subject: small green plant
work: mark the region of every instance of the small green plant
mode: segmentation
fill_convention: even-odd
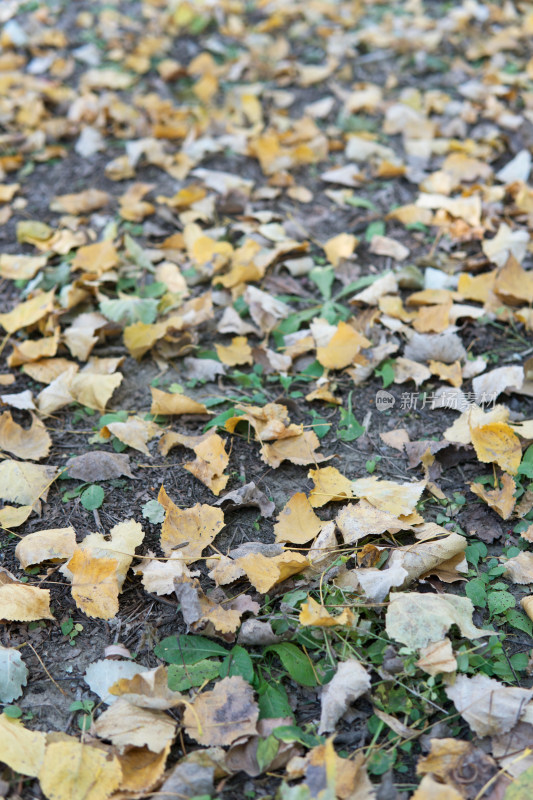
[[[61,624],[61,631],[63,635],[68,637],[70,646],[74,646],[76,637],[84,630],[82,623],[75,623],[71,616],[70,617]]]
[[[75,701],[70,704],[69,709],[72,712],[79,711],[77,722],[79,729],[83,732],[88,731],[91,727],[93,718],[92,713],[95,706],[95,702],[88,699],[86,700],[81,700]]]

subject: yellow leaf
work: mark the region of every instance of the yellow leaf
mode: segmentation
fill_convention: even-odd
[[[124,343],[133,358],[139,359],[155,345],[157,341],[163,337],[167,331],[167,327],[166,323],[158,323],[152,324],[144,323],[139,321],[125,328],[123,336]]]
[[[208,414],[210,413],[204,405],[183,394],[174,393],[174,394],[164,392],[151,386],[152,402],[150,413],[154,415]]]
[[[501,478],[501,488],[497,487],[492,490],[485,487],[478,483],[474,482],[470,484],[471,491],[482,499],[504,519],[509,518],[516,504],[516,499],[513,494],[516,490],[516,485],[514,480],[509,474],[503,474]]]
[[[34,324],[47,315],[53,310],[55,289],[53,289],[48,292],[41,293],[29,300],[18,304],[11,312],[0,314],[0,324],[7,332],[11,334],[21,329]]]
[[[252,351],[245,336],[232,337],[232,344],[227,346],[220,344],[215,344],[216,351],[219,359],[223,364],[230,366],[249,364],[253,364]]]
[[[122,772],[117,756],[102,749],[71,739],[67,741],[58,741],[48,744],[41,769],[38,776],[43,793],[50,800],[106,800],[120,785],[122,778]]]
[[[285,460],[298,465],[316,464],[326,460],[326,456],[316,452],[316,449],[319,445],[319,441],[314,431],[306,431],[299,435],[281,439],[270,444],[266,443],[261,447],[261,457],[263,461],[273,468],[277,468]]]
[[[0,717],[0,745],[1,761],[14,771],[26,776],[36,777],[40,770],[44,757],[45,752],[46,734],[39,731],[31,731],[26,729],[20,720],[7,717],[4,712]]]
[[[8,366],[13,367],[37,361],[42,358],[52,357],[56,354],[59,343],[60,333],[60,329],[56,328],[53,336],[44,337],[37,340],[28,339],[19,343],[13,342],[13,350],[7,360]]]
[[[15,507],[5,505],[0,511],[0,527],[3,529],[9,529],[17,527],[23,524],[30,515],[33,509],[31,505],[26,505],[15,508]]]
[[[24,373],[28,374],[32,379],[40,383],[49,384],[68,369],[74,366],[76,372],[79,368],[78,365],[65,358],[59,357],[57,358],[44,358],[40,361],[33,363],[25,363],[24,369]]]
[[[183,721],[187,734],[200,744],[206,746],[218,745],[225,746],[242,737],[246,738],[255,735],[259,709],[255,702],[252,686],[239,676],[225,678],[217,683],[212,691],[208,691],[197,695],[193,703],[185,709]]]
[[[109,241],[104,241],[84,246],[79,248],[72,262],[72,270],[79,270],[99,276],[117,266],[119,262],[119,258],[118,253],[113,243]]]
[[[117,560],[109,558],[94,558],[91,553],[78,549],[69,561],[67,566],[72,575],[72,596],[78,608],[90,617],[104,619],[111,619],[117,614],[119,606],[118,601],[119,586],[117,576]]]
[[[439,333],[445,331],[448,327],[450,323],[450,313],[452,306],[451,299],[449,302],[436,305],[422,307],[419,311],[416,318],[413,323],[413,327],[417,332],[422,333],[430,332],[433,333]]]
[[[288,542],[292,544],[304,544],[317,536],[321,529],[323,524],[314,512],[309,501],[304,493],[296,493],[287,503],[278,516],[278,520],[274,527],[276,542]]]
[[[451,641],[446,637],[442,641],[430,644],[420,650],[420,657],[416,664],[420,669],[433,676],[444,673],[454,673],[457,669],[457,662],[453,652]]]
[[[144,793],[153,788],[159,781],[165,769],[166,762],[170,749],[170,743],[159,753],[153,753],[146,747],[129,749],[123,754],[118,756],[119,761],[122,772],[122,781],[120,785],[120,790],[137,793]]]
[[[460,273],[458,281],[458,292],[464,299],[477,301],[485,304],[494,288],[497,273],[497,269],[492,271],[478,275],[473,276],[467,273]]]
[[[276,585],[292,575],[297,574],[310,565],[309,561],[302,555],[295,552],[287,551],[270,559],[259,553],[254,553],[236,559],[235,565],[244,570],[251,584],[263,595]]]
[[[331,501],[341,501],[353,497],[351,485],[351,481],[343,475],[335,467],[324,467],[326,468],[311,469],[308,474],[315,484],[309,496],[310,505],[314,508],[320,507]]]
[[[344,609],[341,614],[335,617],[330,614],[326,607],[316,602],[313,598],[309,596],[304,604],[302,604],[298,622],[303,626],[331,627],[340,625],[347,626],[351,626],[355,624],[355,618],[350,609]]]
[[[146,443],[162,431],[156,423],[143,419],[137,416],[132,416],[125,422],[115,422],[109,423],[100,430],[100,435],[107,438],[111,435],[115,436],[118,440],[132,448],[150,456],[150,452]]]
[[[355,357],[359,352],[361,348],[370,346],[371,342],[352,328],[349,324],[341,321],[337,326],[337,330],[326,346],[321,346],[317,347],[317,359],[321,365],[328,369],[341,369],[352,364]]]
[[[47,255],[38,256],[16,255],[12,255],[4,253],[0,255],[0,276],[7,279],[16,280],[29,280],[34,277],[39,270],[46,266],[48,259]]]
[[[162,486],[157,499],[165,509],[166,514],[161,531],[161,546],[165,555],[169,556],[178,545],[184,545],[178,549],[185,563],[192,563],[200,558],[204,549],[212,542],[224,526],[224,514],[222,510],[208,505],[197,504],[191,508],[179,509],[168,496],[165,490]]]
[[[453,387],[460,387],[462,384],[462,371],[460,361],[456,361],[452,364],[445,364],[442,362],[431,360],[429,362],[429,367],[432,373],[444,380],[448,381]]]
[[[407,515],[413,511],[425,488],[425,481],[401,484],[386,480],[381,480],[375,477],[354,480],[351,485],[354,496],[366,499],[370,503],[378,509],[396,515]]]
[[[229,455],[225,449],[225,441],[215,433],[208,437],[204,439],[193,448],[197,456],[195,461],[184,464],[183,468],[187,470],[205,484],[217,497],[225,487],[230,477],[222,474],[229,462]]]
[[[133,705],[143,708],[166,710],[184,704],[184,697],[179,693],[168,689],[168,669],[163,665],[150,670],[137,674],[130,678],[121,678],[109,687],[109,694],[122,697]]]
[[[483,426],[471,428],[472,442],[479,460],[484,463],[496,463],[507,473],[516,474],[521,461],[522,453],[520,441],[510,426],[503,422],[494,422]]]
[[[127,746],[140,747],[146,746],[152,752],[159,753],[170,745],[175,736],[176,724],[172,718],[161,711],[143,708],[132,704],[120,697],[105,711],[98,718],[92,725],[91,732],[101,738],[111,741],[120,750],[124,750]]]
[[[503,302],[512,305],[533,304],[533,274],[529,271],[525,270],[513,255],[510,255],[503,267],[497,273],[494,285],[494,291]]]
[[[40,500],[46,500],[51,483],[56,479],[58,472],[57,467],[47,466],[42,466],[6,459],[0,463],[0,496],[3,500],[28,505],[40,510]]]
[[[211,103],[218,90],[218,80],[213,74],[205,74],[192,86],[193,91],[201,102],[207,105]]]
[[[358,239],[353,235],[346,233],[341,233],[327,241],[323,246],[327,259],[334,267],[338,266],[342,259],[349,258],[353,253],[358,243]]]
[[[90,373],[82,373],[73,375],[69,388],[73,399],[82,405],[100,411],[104,411],[111,397],[123,380],[123,375],[119,373],[108,375],[97,375]]]
[[[32,414],[32,424],[30,428],[26,429],[14,422],[11,412],[7,411],[0,415],[0,448],[22,459],[39,460],[49,454],[52,441],[43,423]]]
[[[27,622],[54,618],[50,611],[50,591],[25,584],[12,581],[0,584],[0,617],[9,621]]]
[[[23,568],[48,561],[59,561],[69,559],[76,549],[76,535],[73,527],[50,529],[28,534],[20,540],[15,549],[15,554]]]
[[[61,213],[65,213],[75,215],[85,214],[99,209],[108,204],[110,198],[107,192],[91,188],[81,192],[72,194],[67,194],[54,197],[50,205],[51,210]]]

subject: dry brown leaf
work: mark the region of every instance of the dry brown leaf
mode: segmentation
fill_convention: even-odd
[[[438,537],[430,541],[423,541],[394,549],[386,566],[390,568],[399,564],[406,570],[407,574],[405,581],[402,585],[403,588],[418,578],[435,573],[441,565],[445,564],[455,557],[460,555],[459,564],[464,560],[464,553],[467,543],[465,537],[455,533],[449,533],[443,529],[436,532]],[[414,528],[416,535],[420,529]],[[442,531],[445,535],[438,536]],[[458,574],[456,579],[462,577]]]
[[[505,562],[505,571],[504,575],[514,583],[523,585],[533,583],[533,553],[525,552],[521,552],[516,556],[509,559]]]
[[[348,544],[353,544],[368,535],[377,535],[387,531],[394,533],[403,530],[408,530],[412,527],[410,523],[404,520],[400,520],[398,516],[376,508],[366,501],[362,501],[356,504],[349,504],[340,511],[336,518],[337,525],[342,534],[344,541]]]
[[[15,554],[23,568],[48,561],[60,561],[70,559],[76,548],[76,535],[73,527],[43,530],[29,534],[20,540],[15,549]]]
[[[1,760],[15,772],[26,776],[35,777],[39,774],[44,757],[46,741],[46,734],[39,731],[32,731],[25,728],[21,720],[12,718],[3,713],[0,717],[0,744]]]
[[[427,380],[431,377],[431,370],[426,366],[408,358],[400,357],[395,360],[393,365],[394,375],[394,383],[401,384],[409,380],[413,380],[417,387]]]
[[[133,479],[134,477],[131,471],[129,458],[126,454],[118,453],[113,453],[101,450],[93,450],[78,456],[73,457],[67,461],[66,466],[69,476],[76,479],[91,483],[118,478],[124,475]]]
[[[224,514],[222,510],[205,504],[197,504],[190,508],[181,509],[176,506],[166,493],[165,488],[161,487],[158,498],[166,513],[161,532],[161,546],[165,555],[170,556],[174,548],[180,547],[179,551],[185,563],[192,563],[201,558],[203,550],[213,541],[224,526]]]
[[[122,753],[128,746],[141,747],[146,746],[151,752],[160,753],[173,741],[176,731],[176,723],[162,711],[143,708],[132,704],[120,697],[94,722],[91,728],[91,733],[103,739],[110,740]]]
[[[117,575],[117,560],[112,558],[103,558],[93,557],[90,551],[85,551],[78,548],[68,563],[68,568],[72,576],[72,596],[77,606],[89,617],[104,619],[112,619],[117,613],[119,608],[118,599],[119,587]]]
[[[430,775],[425,775],[416,790],[412,796],[411,800],[464,800],[463,795],[451,785],[438,782]]]
[[[32,415],[32,423],[30,429],[24,428],[13,420],[11,412],[7,411],[0,415],[0,448],[24,460],[39,460],[47,456],[52,445],[52,441],[43,423]]]
[[[43,762],[38,776],[41,788],[45,796],[57,800],[70,800],[74,798],[83,798],[83,800],[106,800],[120,785],[122,778],[122,772],[117,756],[103,749],[75,740],[72,736],[65,740],[53,741],[47,744]]]
[[[152,402],[150,413],[154,415],[208,414],[211,414],[204,405],[182,394],[177,393],[173,394],[167,393],[151,386]]]
[[[384,443],[393,448],[402,452],[406,444],[410,442],[409,434],[405,428],[401,428],[390,432],[380,433],[380,437]]]
[[[99,209],[108,204],[110,198],[109,193],[91,188],[84,191],[73,194],[67,194],[54,197],[50,205],[51,210],[56,212],[77,215],[89,213]]]
[[[531,305],[533,302],[533,274],[529,271],[524,270],[518,260],[511,254],[501,269],[497,272],[493,287],[496,294],[504,303],[511,305],[520,305],[524,304]]]
[[[256,725],[259,713],[259,709],[253,698],[253,689],[242,677],[236,676],[229,678],[225,678],[217,683],[214,689],[198,695],[192,704],[186,708],[183,720],[187,734],[200,744],[206,746],[219,745],[224,746],[231,745],[236,739],[256,734]]]
[[[259,604],[256,603],[246,609],[246,600],[242,609],[236,608],[235,603],[226,601],[219,603],[205,596],[198,581],[194,580],[185,580],[175,584],[175,589],[183,618],[190,630],[196,633],[202,633],[208,636],[218,636],[228,641],[232,641],[241,621],[241,617],[245,610],[259,611]],[[242,600],[242,595],[238,600]]]
[[[137,674],[130,678],[121,678],[111,685],[108,690],[111,695],[121,697],[129,703],[143,708],[165,710],[181,705],[184,701],[182,695],[177,692],[171,691],[168,687],[168,668],[160,665],[159,667]]]
[[[274,527],[276,542],[288,542],[292,544],[305,544],[316,537],[322,528],[323,523],[314,512],[309,501],[304,493],[297,493],[290,498],[278,516],[278,520]]]

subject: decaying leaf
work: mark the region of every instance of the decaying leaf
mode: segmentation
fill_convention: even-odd
[[[76,548],[76,534],[73,527],[44,530],[29,534],[19,541],[15,549],[15,554],[23,568],[48,561],[56,562],[69,559],[73,554]]]
[[[352,626],[355,622],[355,618],[352,612],[347,608],[342,611],[339,615],[335,616],[330,614],[327,608],[319,604],[309,595],[306,602],[302,604],[298,622],[303,626],[332,627],[339,625],[342,626]]]
[[[206,746],[219,745],[226,746],[231,744],[238,738],[255,734],[259,710],[253,698],[253,691],[250,685],[239,676],[221,679],[212,691],[205,691],[196,697],[193,703],[185,708],[184,723],[188,735],[200,744]]]
[[[473,639],[488,635],[492,632],[476,628],[471,621],[474,608],[472,602],[467,598],[449,594],[432,595],[413,592],[401,592],[392,594],[386,617],[386,629],[389,636],[413,649],[423,648],[433,643],[442,641],[453,624],[458,626],[463,636]]]
[[[23,692],[22,686],[27,684],[28,670],[22,658],[22,655],[18,649],[0,646],[0,702],[9,704],[20,696]]]
[[[32,425],[27,430],[13,420],[11,412],[7,411],[0,415],[0,448],[22,459],[39,460],[47,456],[50,450],[52,441],[43,423],[32,415]]]
[[[473,493],[477,495],[499,514],[502,519],[509,519],[517,501],[513,494],[516,490],[516,485],[514,479],[509,475],[504,473],[501,478],[501,488],[497,487],[491,490],[478,483],[471,483],[470,488]]]
[[[469,725],[472,730],[479,736],[499,735],[508,731],[518,723],[533,695],[533,690],[507,686],[483,674],[479,674],[471,677],[460,673],[453,685],[446,688],[446,694],[453,702],[457,710]]]
[[[130,478],[135,478],[131,471],[129,456],[124,454],[98,450],[92,450],[87,453],[72,458],[67,461],[66,466],[69,476],[76,479],[89,483],[96,483],[100,481],[114,479],[124,475]]]
[[[204,549],[213,541],[224,526],[224,514],[222,510],[205,504],[197,504],[190,508],[181,509],[173,503],[162,486],[158,496],[158,501],[165,509],[165,517],[161,531],[161,546],[165,555],[170,556],[174,548],[179,547],[179,551],[185,563],[191,563],[201,558]]]
[[[352,481],[351,486],[354,497],[362,498],[381,511],[396,515],[408,515],[413,511],[425,488],[425,482],[408,483],[398,484],[391,481],[381,480],[375,477],[369,477]]]
[[[166,393],[151,386],[152,402],[150,413],[154,415],[210,414],[204,405],[182,394],[172,394]]]
[[[160,666],[154,669],[141,672],[134,675],[130,678],[120,678],[108,688],[111,695],[121,697],[129,703],[142,708],[165,710],[181,705],[184,701],[183,696],[177,692],[171,691],[168,687],[168,671],[166,667]]]
[[[0,496],[3,500],[31,506],[40,511],[40,502],[47,499],[49,488],[59,474],[59,470],[51,466],[41,466],[6,459],[0,463]]]
[[[176,729],[176,723],[167,715],[157,710],[141,708],[120,697],[92,724],[91,732],[100,738],[111,741],[122,753],[126,747],[141,747],[145,746],[154,753],[160,753],[172,742]]]

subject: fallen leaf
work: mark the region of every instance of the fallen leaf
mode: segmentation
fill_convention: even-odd
[[[416,663],[418,667],[430,675],[433,676],[444,673],[454,673],[457,669],[457,662],[453,653],[451,641],[446,637],[442,641],[430,644],[420,649],[420,657]]]
[[[229,504],[225,507],[229,509],[251,506],[255,506],[259,508],[262,516],[266,518],[271,517],[275,509],[275,504],[260,490],[259,490],[254,482],[250,482],[237,489],[232,491],[215,501],[215,505]]]
[[[23,427],[15,423],[10,412],[4,412],[0,417],[0,449],[10,452],[18,458],[33,460],[39,460],[47,456],[52,445],[52,441],[43,423],[32,415],[32,423],[29,429]]]
[[[152,402],[150,413],[154,415],[208,414],[210,413],[204,405],[182,394],[177,393],[173,394],[166,393],[151,386]]]
[[[117,755],[122,773],[121,783],[119,789],[123,791],[142,793],[149,791],[159,782],[163,775],[170,748],[169,744],[159,753],[153,753],[146,747],[128,749],[125,753]]]
[[[47,744],[42,765],[38,776],[42,790],[46,797],[56,800],[67,800],[74,797],[90,800],[106,800],[120,785],[122,778],[122,772],[117,756],[97,747],[92,746],[69,737],[68,740],[52,742]]]
[[[522,585],[533,583],[533,553],[526,552],[522,552],[517,555],[505,561],[505,570],[504,575],[514,583]]]
[[[273,587],[282,582],[292,575],[297,574],[309,565],[309,561],[300,553],[286,551],[279,555],[269,558],[259,553],[247,555],[236,559],[235,564],[239,570],[243,570],[250,582],[259,593],[264,594],[270,591]]]
[[[321,714],[319,728],[319,735],[334,730],[339,720],[347,710],[349,706],[370,689],[371,683],[370,677],[367,671],[360,662],[355,659],[351,658],[339,663],[335,674],[329,683],[323,688],[321,698]]]
[[[113,453],[106,451],[92,450],[87,453],[69,459],[66,464],[66,468],[70,477],[76,479],[89,483],[97,483],[100,481],[116,479],[123,475],[133,479],[134,477],[131,471],[129,457],[125,454]]]
[[[8,704],[22,695],[23,691],[22,687],[27,684],[28,670],[22,659],[20,651],[14,648],[4,647],[0,645],[0,702]],[[0,721],[0,741],[1,739],[1,723]]]
[[[179,552],[185,563],[192,563],[201,558],[204,549],[213,541],[224,526],[224,514],[222,510],[205,504],[197,504],[190,508],[181,509],[176,506],[166,493],[165,488],[161,487],[158,497],[158,501],[164,508],[166,513],[161,532],[161,547],[166,556],[171,555],[174,548],[180,546]]]
[[[481,737],[486,736],[499,735],[510,730],[518,723],[533,695],[533,690],[504,685],[497,680],[490,678],[484,674],[479,674],[472,677],[459,673],[453,686],[448,686],[445,690],[446,694],[453,702],[458,712],[468,724],[474,733]]]
[[[452,624],[457,624],[463,636],[472,639],[490,635],[490,631],[477,629],[472,622],[473,606],[471,601],[467,598],[449,594],[432,595],[413,592],[399,592],[392,595],[386,616],[386,631],[393,640],[401,642],[412,649],[419,649],[443,640]]]
[[[250,685],[240,676],[221,679],[212,691],[203,692],[197,696],[191,705],[186,707],[183,720],[187,734],[202,746],[220,745],[224,746],[231,745],[237,738],[255,735],[259,709],[253,698],[253,691]]]
[[[151,421],[145,420],[137,416],[133,416],[124,422],[110,422],[100,430],[100,435],[105,438],[111,434],[124,444],[143,453],[148,456],[151,456],[146,443],[156,436],[161,432],[159,426],[155,423]]]
[[[85,681],[93,692],[105,703],[109,705],[113,704],[117,699],[117,695],[112,695],[109,689],[122,679],[132,679],[135,675],[148,671],[147,667],[137,664],[132,661],[128,661],[112,659],[104,659],[91,663],[87,668],[84,677]]]
[[[40,501],[46,501],[50,487],[59,474],[58,468],[51,466],[41,466],[6,459],[0,463],[0,497],[7,502],[14,502],[25,505],[30,505],[37,510],[40,511]]]
[[[28,534],[20,540],[15,549],[15,554],[24,570],[29,566],[49,561],[55,562],[69,559],[73,554],[76,548],[76,536],[74,528],[67,527],[58,529],[48,529]]]
[[[411,800],[464,800],[463,795],[452,786],[438,782],[430,775],[425,775],[416,790],[412,796]]]
[[[353,626],[356,620],[350,609],[344,609],[338,616],[332,616],[325,606],[319,604],[309,595],[307,600],[302,604],[299,617],[299,621],[302,626],[333,627],[338,625],[343,626]]]
[[[164,713],[157,710],[141,708],[120,697],[116,702],[101,714],[91,727],[91,733],[99,737],[111,741],[122,753],[128,746],[141,747],[146,746],[151,752],[160,753],[173,741],[176,730],[176,722]]]
[[[56,212],[77,215],[89,213],[99,209],[108,204],[110,198],[109,193],[92,188],[84,191],[73,194],[67,194],[54,197],[50,205],[50,209]]]
[[[273,468],[278,468],[283,461],[287,460],[294,464],[301,465],[316,464],[325,460],[326,456],[316,452],[320,442],[314,431],[305,431],[302,434],[281,439],[271,444],[267,443],[263,444],[261,448],[261,457],[263,461]]]
[[[72,596],[78,608],[90,617],[104,619],[112,619],[117,613],[119,608],[118,599],[119,587],[117,575],[117,560],[112,558],[94,558],[89,551],[78,549],[68,563],[68,568],[72,576]]]
[[[324,251],[328,260],[334,267],[338,266],[342,259],[350,258],[352,255],[358,243],[358,239],[351,234],[346,233],[342,233],[326,241],[323,246]]]
[[[304,493],[297,493],[290,498],[278,516],[278,520],[274,527],[276,542],[288,542],[292,544],[304,544],[315,538],[321,530],[323,523],[315,514],[309,501]]]
[[[394,514],[376,508],[366,501],[362,501],[357,504],[349,504],[340,511],[336,518],[337,525],[346,544],[354,544],[360,539],[373,534],[377,535],[386,531],[393,532],[411,529],[411,524],[401,520]]]
[[[225,449],[225,441],[217,434],[213,433],[193,447],[197,457],[195,461],[184,464],[183,468],[190,472],[209,488],[216,496],[225,488],[230,476],[222,474],[229,462],[229,455]]]
[[[0,717],[0,751],[2,755],[2,762],[19,774],[31,777],[37,777],[40,771],[45,754],[46,736],[44,732],[28,730],[19,719],[8,717],[4,712]]]
[[[195,573],[191,573],[188,569],[179,550],[172,553],[168,558],[163,561],[159,561],[150,551],[147,554],[149,560],[143,561],[134,568],[135,574],[141,574],[143,585],[146,591],[160,596],[170,594],[174,592],[174,581],[192,577]]]
[[[317,359],[321,365],[328,369],[342,369],[352,364],[355,357],[362,348],[370,346],[371,342],[352,328],[352,326],[342,321],[340,321],[335,332],[328,342],[325,346],[317,346]]]
[[[472,382],[472,388],[475,394],[475,402],[478,404],[489,402],[494,403],[497,397],[503,392],[507,390],[518,389],[522,387],[524,380],[524,371],[523,367],[517,366],[511,366],[497,368],[474,378]]]
[[[237,366],[253,363],[252,350],[247,341],[246,336],[237,336],[232,339],[231,345],[225,346],[216,342],[215,347],[219,360],[225,365],[230,366]]]
[[[505,473],[501,477],[501,489],[498,485],[495,489],[487,489],[482,484],[476,483],[471,483],[470,486],[471,491],[482,499],[492,508],[497,512],[502,519],[508,519],[514,509],[516,502],[514,495],[517,487],[512,477]]]
[[[174,692],[168,688],[168,669],[163,666],[138,673],[130,678],[121,678],[109,687],[110,694],[117,697],[121,697],[129,703],[142,708],[165,710],[184,704],[184,697],[178,692]]]
[[[369,503],[378,509],[396,515],[408,515],[413,511],[425,488],[425,481],[399,484],[391,481],[381,480],[375,477],[369,477],[352,481],[351,485],[353,496],[363,498]]]
[[[488,259],[499,267],[503,267],[511,256],[519,263],[521,263],[526,253],[529,240],[529,234],[524,230],[513,230],[505,223],[501,223],[495,236],[491,239],[484,239],[482,243],[482,249]]]
[[[31,280],[37,273],[41,269],[46,266],[48,259],[46,255],[37,256],[19,255],[13,255],[4,253],[0,255],[0,276],[7,279],[16,280]]]
[[[99,276],[110,270],[115,268],[119,263],[119,258],[118,253],[113,243],[109,241],[100,242],[80,247],[77,251],[72,263],[72,269],[81,271]]]
[[[484,463],[496,462],[506,473],[516,474],[522,458],[522,451],[520,441],[510,426],[503,422],[495,422],[486,425],[471,428],[471,437],[478,459]]]
[[[31,326],[53,311],[55,289],[36,295],[31,299],[17,305],[11,312],[0,314],[0,325],[4,328],[7,333],[11,334],[21,329]]]
[[[3,620],[22,622],[30,622],[45,619],[54,619],[50,609],[50,591],[16,581],[9,573],[2,571],[0,575],[0,615]]]

